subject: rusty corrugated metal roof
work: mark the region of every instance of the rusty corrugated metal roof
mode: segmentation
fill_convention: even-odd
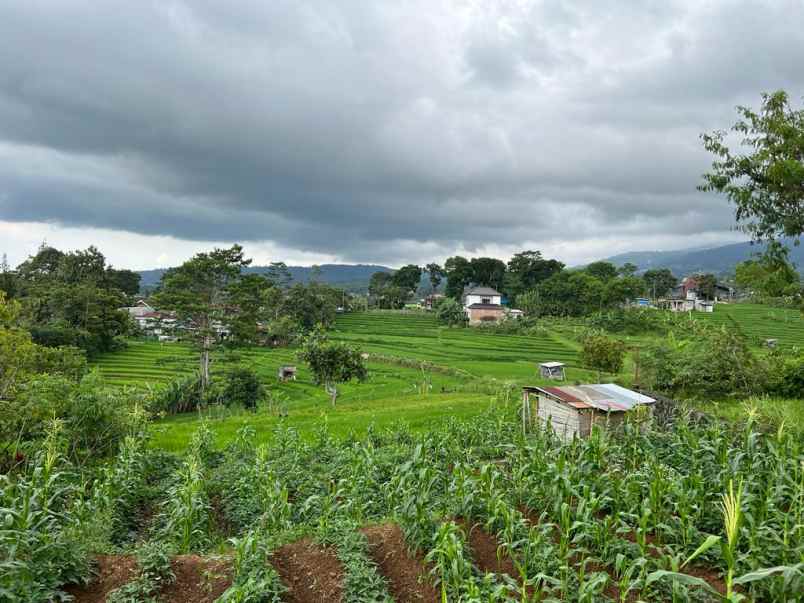
[[[606,412],[620,412],[629,410],[637,405],[655,403],[654,399],[615,384],[586,384],[577,386],[559,386],[537,387],[533,388],[549,395],[577,409],[593,408]]]

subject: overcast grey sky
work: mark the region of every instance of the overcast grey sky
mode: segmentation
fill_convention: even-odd
[[[694,190],[710,161],[697,138],[702,131],[732,124],[736,104],[758,105],[760,92],[786,88],[798,105],[804,92],[804,1],[767,2],[449,1],[157,0],[130,1],[0,0],[0,248],[17,264],[43,240],[65,249],[97,244],[117,266],[140,268],[172,265],[211,245],[241,242],[256,261],[422,263],[458,253],[501,257],[531,247],[573,264],[633,249],[665,249],[739,241],[726,200]]]

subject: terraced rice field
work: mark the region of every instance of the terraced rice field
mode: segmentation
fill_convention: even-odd
[[[804,350],[804,320],[798,310],[775,308],[757,304],[738,303],[736,304],[717,304],[713,313],[692,313],[696,319],[711,321],[716,324],[724,324],[730,327],[737,328],[751,340],[752,344],[759,346],[767,339],[777,339],[779,347],[786,348],[797,347]]]
[[[93,361],[93,366],[97,368],[108,381],[124,385],[165,382],[183,374],[188,374],[195,369],[195,357],[188,346],[172,343],[161,343],[153,341],[133,341],[128,342],[125,349],[101,355]]]
[[[538,363],[546,361],[562,361],[573,367],[577,362],[577,351],[551,335],[531,336],[497,335],[473,328],[447,328],[440,325],[433,315],[422,313],[367,312],[342,315],[336,321],[334,337],[352,342],[369,352],[428,361],[436,364],[462,369],[477,377],[487,376],[502,379],[529,379],[534,377],[534,368]]]
[[[452,329],[441,327],[433,316],[417,313],[359,313],[339,317],[331,338],[350,342],[368,353],[382,356],[368,361],[369,377],[365,383],[348,383],[340,386],[337,407],[333,409],[323,388],[315,384],[305,366],[299,365],[298,380],[281,383],[276,378],[277,368],[284,364],[297,364],[293,348],[251,348],[213,357],[212,372],[219,375],[234,362],[251,367],[260,376],[269,393],[274,412],[223,415],[213,422],[213,429],[218,445],[230,441],[241,426],[247,422],[257,427],[259,441],[268,441],[275,426],[281,422],[296,427],[303,435],[312,436],[325,420],[332,434],[344,436],[352,432],[365,432],[369,425],[388,427],[401,420],[414,429],[423,429],[451,417],[473,416],[489,408],[497,391],[504,384],[538,384],[537,363],[547,360],[560,360],[569,363],[568,375],[572,380],[586,377],[588,372],[572,365],[577,362],[576,352],[568,345],[550,337],[525,337],[491,334],[473,329]],[[98,357],[94,364],[110,382],[123,385],[161,383],[195,370],[195,355],[188,346],[150,341],[131,341],[126,349]],[[156,446],[175,451],[184,449],[198,423],[198,417],[194,412],[157,421],[153,441]],[[438,366],[437,370],[421,370],[416,360],[427,361]],[[288,416],[277,417],[277,409]]]

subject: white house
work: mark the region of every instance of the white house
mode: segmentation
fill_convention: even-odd
[[[481,287],[472,288],[466,291],[464,295],[464,304],[466,308],[474,304],[491,305],[501,305],[502,294],[495,290],[489,287]]]
[[[464,303],[464,309],[468,318],[470,326],[486,322],[497,322],[503,319],[505,308],[501,305],[502,294],[490,287],[478,286],[466,290],[463,297]]]

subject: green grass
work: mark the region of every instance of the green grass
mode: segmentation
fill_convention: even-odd
[[[255,370],[279,407],[288,410],[285,418],[261,408],[260,413],[226,413],[207,416],[219,444],[229,440],[245,422],[255,425],[260,440],[265,441],[280,422],[298,429],[304,437],[311,437],[325,421],[335,435],[365,432],[369,425],[384,427],[402,420],[415,430],[424,429],[449,417],[469,417],[487,409],[494,393],[505,383],[517,385],[544,383],[537,375],[538,362],[557,359],[567,363],[569,380],[587,380],[594,374],[577,367],[577,352],[569,342],[551,336],[533,337],[498,335],[475,329],[451,329],[440,326],[432,315],[421,313],[399,313],[371,312],[340,316],[331,334],[332,339],[348,342],[371,354],[383,356],[383,362],[368,361],[370,378],[365,382],[341,384],[336,409],[331,407],[327,394],[314,383],[306,367],[297,363],[293,348],[251,348],[213,357],[212,374],[223,372],[230,361],[243,364]],[[109,382],[120,384],[157,384],[194,370],[196,363],[193,350],[185,345],[132,340],[126,349],[100,356],[94,364]],[[184,449],[200,418],[196,413],[165,418],[155,423],[153,442],[155,446],[175,451]],[[283,364],[299,365],[297,381],[279,383],[276,377],[277,368]],[[445,369],[423,373],[411,360],[429,362]]]

